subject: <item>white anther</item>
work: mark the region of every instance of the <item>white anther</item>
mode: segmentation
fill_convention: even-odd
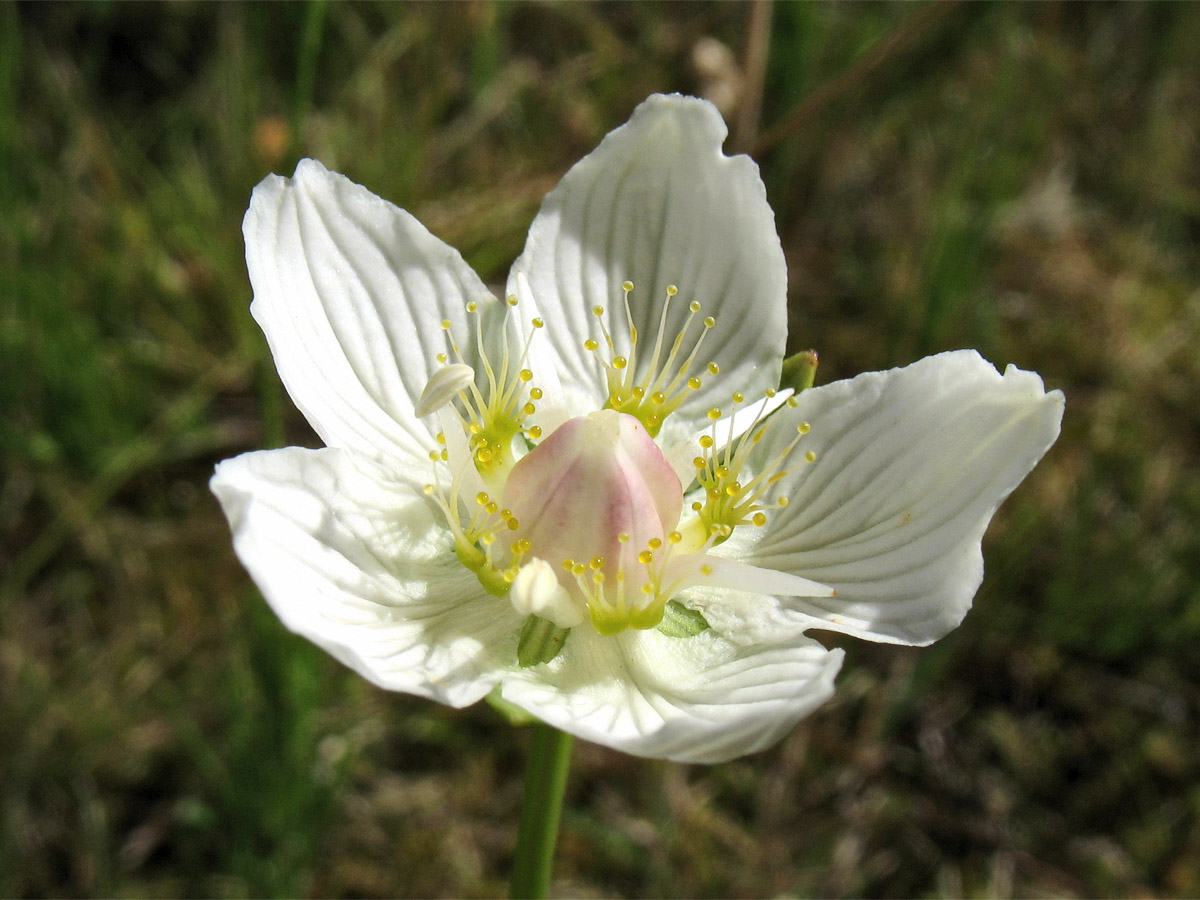
[[[460,393],[474,382],[475,374],[471,367],[460,363],[454,363],[439,368],[433,375],[423,390],[414,410],[415,415],[420,418],[435,412],[448,404]]]
[[[535,558],[520,568],[513,581],[509,594],[513,607],[521,615],[536,615],[552,622],[560,628],[570,628],[583,623],[585,616],[583,610],[561,585],[553,568],[545,560]]]

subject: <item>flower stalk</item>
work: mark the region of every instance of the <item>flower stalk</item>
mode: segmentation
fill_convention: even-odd
[[[515,900],[545,898],[548,892],[572,745],[572,736],[540,722],[532,727],[525,786],[510,884],[510,896]]]

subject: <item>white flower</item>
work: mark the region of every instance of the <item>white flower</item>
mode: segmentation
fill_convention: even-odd
[[[813,627],[896,643],[928,644],[960,623],[982,578],[981,538],[992,514],[1057,437],[1064,401],[1034,374],[1010,368],[1002,375],[971,350],[942,354],[907,367],[792,393],[778,389],[786,328],[786,266],[758,170],[749,158],[723,156],[724,124],[710,103],[677,96],[654,96],[567,174],[543,204],[502,299],[496,300],[458,254],[404,212],[313,161],[302,161],[292,179],[270,176],[256,188],[244,225],[256,316],[290,395],[328,447],[252,452],[220,464],[211,484],[231,523],[237,553],[283,622],[380,686],[463,707],[492,692],[560,729],[630,753],[693,762],[718,762],[767,747],[828,697],[843,656],[804,636]]]

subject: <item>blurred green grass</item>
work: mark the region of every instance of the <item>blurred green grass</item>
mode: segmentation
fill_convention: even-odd
[[[0,895],[311,895],[490,896],[505,890],[526,740],[482,708],[459,712],[372,689],[277,624],[238,566],[206,482],[213,462],[246,449],[315,440],[285,398],[250,315],[239,224],[253,184],[311,154],[415,213],[492,282],[501,282],[545,190],[651,91],[713,89],[692,62],[699,41],[715,37],[742,59],[753,34],[751,7],[737,4],[104,4],[0,4],[0,625]],[[996,519],[986,542],[987,578],[964,627],[926,651],[843,642],[849,654],[836,698],[774,750],[714,768],[653,764],[581,744],[570,785],[555,891],[576,896],[1120,896],[1200,894],[1200,407],[1199,403],[1200,238],[1200,6],[1193,4],[779,4],[772,9],[760,131],[733,136],[761,162],[792,273],[791,349],[819,348],[825,381],[962,345],[1039,372],[1069,398],[1062,440]]]

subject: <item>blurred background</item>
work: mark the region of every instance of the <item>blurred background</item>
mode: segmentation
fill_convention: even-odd
[[[240,221],[255,183],[312,155],[414,213],[492,283],[501,284],[546,190],[649,92],[684,91],[714,98],[732,127],[730,146],[760,163],[791,270],[791,350],[818,348],[822,382],[964,346],[1038,372],[1069,398],[1062,439],[996,517],[985,543],[987,578],[963,627],[924,651],[833,639],[849,653],[836,697],[773,750],[712,768],[653,763],[577,743],[553,892],[579,896],[1147,896],[1200,894],[1200,353],[1200,4],[303,3],[139,4],[0,4],[0,896],[492,896],[506,891],[527,739],[482,705],[462,712],[373,688],[280,626],[239,567],[207,481],[215,461],[255,447],[316,442],[282,391],[248,307]]]

